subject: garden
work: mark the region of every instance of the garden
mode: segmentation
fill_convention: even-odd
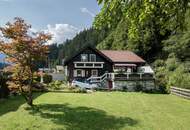
[[[34,95],[34,108],[29,107],[21,96],[11,97],[6,100],[0,100],[0,130],[24,130],[28,129],[37,130],[41,129],[52,130],[52,129],[57,130],[115,130],[186,130],[190,128],[190,104],[189,100],[188,100],[171,95],[163,94],[152,94],[129,92],[131,93],[123,92],[98,92],[82,94],[78,93],[74,93],[52,92],[42,93],[36,92]]]

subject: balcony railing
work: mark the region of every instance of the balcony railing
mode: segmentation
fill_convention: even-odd
[[[112,79],[115,80],[151,80],[152,79],[153,80],[154,79],[154,75],[149,73],[112,73]]]
[[[74,67],[77,68],[103,68],[103,66],[104,62],[74,62]]]
[[[86,80],[89,81],[92,83],[97,83],[101,82],[105,80],[110,80],[115,81],[119,80],[120,81],[139,81],[143,80],[141,81],[148,80],[153,80],[155,79],[153,74],[145,73],[105,73],[104,75],[97,77],[91,77]]]

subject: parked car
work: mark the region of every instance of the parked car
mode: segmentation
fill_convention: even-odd
[[[96,84],[91,84],[85,80],[78,79],[74,79],[71,84],[72,86],[81,87],[79,88],[84,88],[89,89],[96,88],[99,86]]]

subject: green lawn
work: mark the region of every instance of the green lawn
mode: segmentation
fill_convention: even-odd
[[[36,94],[35,100],[34,102],[37,108],[33,109],[28,108],[24,101],[22,97],[11,98],[7,100],[0,101],[0,130],[68,130],[190,130],[190,100],[183,99],[175,96],[169,95],[153,94],[135,93],[113,92],[96,92],[89,94],[58,93],[52,93]]]

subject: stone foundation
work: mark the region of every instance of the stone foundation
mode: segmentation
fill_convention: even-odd
[[[113,89],[118,90],[134,91],[142,90],[146,91],[147,90],[152,90],[156,89],[154,81],[114,81],[113,85]]]

